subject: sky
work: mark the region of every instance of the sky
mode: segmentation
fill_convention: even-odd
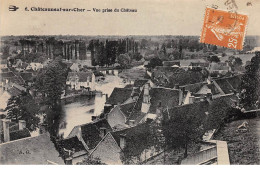
[[[0,0],[0,12],[1,16],[0,21],[0,35],[200,35],[202,27],[205,8],[213,5],[217,5],[219,9],[228,10],[224,4],[226,0]],[[260,0],[235,0],[238,7],[237,12],[248,15],[249,19],[246,35],[260,35]],[[51,12],[25,11],[25,7],[31,10],[31,7],[56,8],[83,8],[91,12]],[[99,12],[94,12],[92,8],[103,9],[109,8],[113,10],[116,8],[120,9],[122,8],[137,9],[136,13],[118,12],[105,13]],[[20,8],[16,11],[9,11],[8,8],[11,4]],[[247,5],[248,2],[253,5]]]

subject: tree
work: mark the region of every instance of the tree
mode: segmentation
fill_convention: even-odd
[[[17,96],[12,96],[8,101],[8,102],[7,106],[5,110],[7,111],[7,118],[17,122],[20,120],[25,120],[26,122],[26,126],[30,131],[34,131],[37,128],[40,121],[39,117],[37,116],[39,109],[39,107],[28,93],[24,92]]]
[[[256,56],[254,56],[251,60],[251,64],[246,66],[246,71],[242,78],[241,86],[240,99],[240,107],[245,109],[258,108],[258,106],[256,106],[260,99],[259,100],[260,94],[260,65],[260,52],[256,52]]]
[[[199,107],[194,108],[190,106],[185,109],[187,110],[183,110],[183,108],[175,108],[175,110],[171,111],[170,118],[163,119],[163,132],[165,139],[165,141],[168,147],[174,149],[183,148],[185,149],[184,156],[185,157],[187,157],[188,153],[188,145],[199,140],[201,140],[202,136],[204,133],[203,124],[204,122],[202,114]],[[164,112],[164,116],[169,116],[168,110]]]
[[[118,62],[122,68],[127,68],[127,66],[129,66],[131,60],[129,55],[127,54],[120,54],[117,59]]]
[[[150,69],[152,69],[156,67],[157,66],[162,66],[163,64],[161,59],[157,58],[152,58],[149,63],[147,67]]]
[[[42,94],[42,101],[41,103],[47,106],[48,110],[47,112],[46,110],[47,116],[47,122],[49,130],[54,136],[57,132],[55,131],[58,131],[56,127],[55,126],[59,125],[54,122],[58,122],[61,115],[61,106],[60,102],[61,100],[61,96],[63,93],[65,89],[66,84],[66,80],[68,73],[68,69],[66,64],[62,63],[61,59],[60,57],[56,57],[54,61],[53,61],[45,68],[41,70],[36,79],[35,86],[36,91]]]
[[[207,119],[205,127],[208,130],[217,129],[222,125],[224,124],[226,119],[228,118],[228,114],[231,109],[231,107],[228,103],[225,98],[221,98],[218,100],[214,100],[209,107]]]
[[[243,65],[242,59],[238,57],[234,59],[233,63],[234,67],[238,67]]]
[[[214,55],[210,57],[207,59],[211,62],[216,62],[216,63],[220,62],[220,60],[218,56]]]

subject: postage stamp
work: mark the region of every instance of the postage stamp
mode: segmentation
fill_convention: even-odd
[[[243,14],[239,14],[236,12],[234,12],[219,10],[211,8],[206,8],[206,9],[203,26],[200,41],[202,43],[210,44],[225,47],[240,50],[244,49],[243,48],[243,44],[247,25],[248,20],[248,16]]]

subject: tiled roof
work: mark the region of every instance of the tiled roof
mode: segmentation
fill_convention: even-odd
[[[207,84],[204,82],[200,82],[198,83],[185,85],[183,86],[179,86],[181,87],[185,87],[185,90],[187,90],[193,93],[197,93],[203,86],[203,85]]]
[[[148,80],[135,80],[134,83],[134,87],[140,87],[144,86],[145,82],[146,84]]]
[[[59,164],[64,164],[64,162],[60,156],[59,158],[59,154],[56,150],[53,143],[51,142],[49,134],[45,134],[34,137],[25,138],[0,144],[0,164],[15,164],[26,165],[30,164],[39,165],[43,165],[48,164],[48,160],[49,161]]]
[[[134,105],[132,110],[129,116],[128,117],[127,122],[128,124],[130,120],[134,120],[136,125],[137,124],[143,119],[143,118],[146,114],[147,113],[142,113],[141,111],[143,98],[144,90],[141,92],[140,93],[138,99]]]
[[[23,79],[21,77],[15,76],[10,78],[9,77],[9,81],[12,83],[14,83],[18,85],[23,85],[24,83]]]
[[[204,118],[205,116],[205,112],[207,112],[209,107],[209,103],[206,101],[202,101],[204,102],[198,101],[200,102],[191,103],[193,104],[188,104],[180,106],[175,107],[168,110],[166,110],[165,109],[164,114],[169,115],[169,117],[172,117],[174,114],[179,113],[183,113],[188,114],[195,113],[201,115],[201,118]]]
[[[59,144],[60,148],[65,148],[67,150],[73,150],[74,148],[75,152],[83,151],[87,151],[86,150],[84,146],[81,141],[80,142],[77,136],[74,137],[69,138],[61,140],[60,140],[58,144]]]
[[[146,137],[150,136],[150,125],[147,123],[142,123],[144,124],[140,124],[134,127],[129,128],[114,132],[111,132],[111,133],[118,145],[119,147],[120,145],[120,135],[124,135],[126,138],[126,146],[130,147],[132,147],[127,150],[123,151],[126,152],[128,152],[134,155],[137,154],[137,155],[142,153],[145,149],[147,149],[148,144],[147,143],[147,139]]]
[[[239,87],[241,83],[241,76],[243,75],[238,75],[230,77],[219,78],[221,79],[216,79],[215,81],[217,84],[225,94],[228,94],[238,90]]]
[[[90,83],[92,80],[92,76],[93,72],[87,71],[89,72],[69,72],[67,78],[67,80],[72,79],[70,80],[75,81],[76,77],[78,77],[80,83],[81,82],[87,82],[88,78]]]
[[[31,72],[21,72],[20,74],[21,78],[25,81],[31,81],[33,77]]]
[[[124,88],[118,88],[116,86],[110,96],[106,102],[106,104],[108,104],[115,105],[120,104],[124,102],[131,97],[132,89]]]
[[[12,72],[2,72],[4,73],[0,73],[0,77],[2,77],[2,79],[10,78],[15,76],[16,75]]]
[[[15,87],[12,87],[8,89],[7,92],[10,93],[11,96],[17,96],[21,94],[22,92],[22,91]]]
[[[121,111],[124,113],[127,118],[129,117],[135,105],[135,102],[131,103],[123,104],[119,106]]]
[[[221,93],[219,91],[214,84],[208,84],[206,85],[211,91],[212,95],[215,95]]]
[[[87,145],[89,149],[93,149],[100,141],[103,138],[100,135],[100,128],[102,128],[102,127],[107,129],[107,133],[108,132],[112,130],[109,124],[106,119],[103,119],[96,122],[94,122],[82,125],[81,126],[82,137],[84,141]]]
[[[156,109],[157,109],[159,104],[161,104],[161,107],[166,108],[168,107],[169,108],[179,105],[179,90],[175,90],[166,88],[152,88],[149,93],[151,98],[150,100],[151,104],[149,111],[149,113],[156,113]]]

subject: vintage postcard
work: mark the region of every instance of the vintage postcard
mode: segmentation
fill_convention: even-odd
[[[0,0],[0,151],[0,165],[256,165],[260,164],[260,103],[260,0],[99,0]]]

